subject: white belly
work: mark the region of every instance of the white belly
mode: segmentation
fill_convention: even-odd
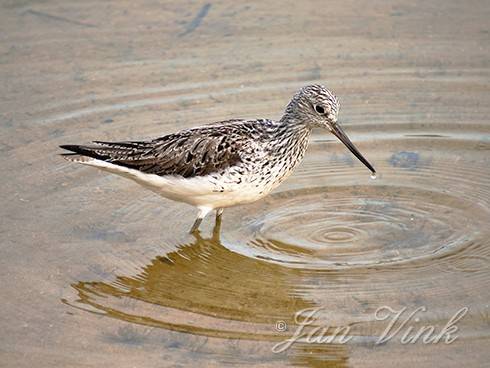
[[[237,180],[237,176],[233,176],[229,173],[225,173],[224,177],[215,177],[212,175],[190,178],[184,178],[176,176],[161,176],[153,174],[147,174],[133,169],[120,166],[96,159],[88,159],[90,160],[77,161],[83,164],[96,167],[105,171],[111,172],[130,179],[136,182],[162,196],[169,199],[186,203],[199,207],[218,208],[230,207],[235,205],[253,202],[265,196],[281,182],[264,184],[250,177],[241,177],[241,180]]]

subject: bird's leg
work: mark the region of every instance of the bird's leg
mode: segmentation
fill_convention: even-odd
[[[213,239],[219,241],[220,235],[221,222],[222,218],[223,208],[219,208],[216,212],[215,224],[213,230]]]
[[[189,233],[191,234],[197,231],[203,219],[204,218],[198,217],[197,217],[191,228]]]
[[[203,219],[211,210],[209,207],[199,207],[199,210],[198,215],[190,231],[191,234],[197,231]]]
[[[224,209],[225,208],[218,208],[216,211],[216,220],[220,219],[221,221],[221,217],[223,213]]]

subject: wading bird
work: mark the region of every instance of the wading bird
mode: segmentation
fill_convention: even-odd
[[[95,141],[89,145],[63,145],[59,147],[72,152],[63,154],[65,159],[94,167],[129,178],[168,199],[187,203],[198,208],[198,215],[191,229],[191,233],[197,230],[203,218],[214,209],[219,218],[226,207],[253,202],[267,195],[290,175],[304,157],[313,128],[325,128],[338,137],[355,156],[375,175],[375,169],[362,155],[350,140],[337,122],[339,103],[334,94],[322,85],[309,85],[299,90],[289,102],[281,119],[277,121],[266,119],[246,120],[234,119],[188,129],[150,140],[114,142]]]

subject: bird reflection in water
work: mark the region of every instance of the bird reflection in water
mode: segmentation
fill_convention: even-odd
[[[260,340],[270,341],[271,346],[285,338],[294,331],[278,332],[273,328],[278,320],[284,321],[290,326],[294,326],[294,316],[297,311],[314,306],[313,302],[295,290],[294,285],[302,277],[301,270],[295,270],[245,256],[231,251],[222,245],[220,235],[221,220],[218,216],[211,234],[207,239],[198,232],[194,232],[192,241],[165,255],[155,257],[134,276],[117,276],[113,281],[82,281],[72,284],[77,293],[78,301],[63,301],[74,307],[133,323],[199,335],[229,339],[245,339],[250,344],[261,344]],[[333,345],[322,348],[317,360],[323,362],[327,358],[338,364],[347,362],[346,346]],[[292,359],[299,365],[311,366],[312,358],[305,359],[302,352],[313,348],[299,343],[283,354],[286,360]],[[271,359],[278,359],[271,349],[267,349],[267,356]],[[329,353],[325,355],[326,348]]]

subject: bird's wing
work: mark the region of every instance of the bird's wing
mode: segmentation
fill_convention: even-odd
[[[153,140],[143,141],[110,142],[94,141],[92,145],[65,145],[60,147],[71,151],[77,154],[105,161],[114,164],[138,170],[145,173],[161,175],[178,175],[186,178],[206,175],[223,170],[229,167],[237,165],[242,162],[241,154],[243,147],[251,143],[253,139],[244,134],[233,121],[229,124],[199,127],[164,136]]]

